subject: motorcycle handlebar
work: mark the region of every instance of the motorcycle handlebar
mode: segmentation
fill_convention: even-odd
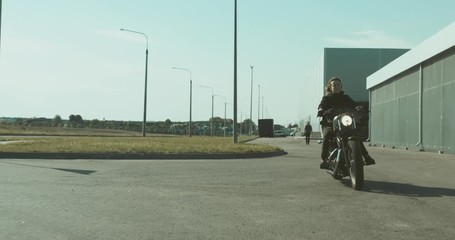
[[[344,112],[352,112],[353,108],[337,108],[339,109],[333,108],[329,108],[331,109],[323,110],[322,109],[318,111],[318,117],[322,117],[327,115],[335,113],[338,114]],[[353,109],[357,112],[369,112],[371,111],[365,110],[362,106],[358,106]]]

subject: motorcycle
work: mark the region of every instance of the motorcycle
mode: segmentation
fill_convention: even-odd
[[[364,185],[364,164],[361,149],[361,140],[357,126],[361,116],[360,112],[364,111],[360,108],[352,109],[333,109],[333,108],[323,112],[329,122],[333,124],[334,137],[329,140],[329,154],[328,161],[329,167],[327,171],[334,179],[340,180],[344,177],[350,177],[352,187],[356,190],[361,190]]]

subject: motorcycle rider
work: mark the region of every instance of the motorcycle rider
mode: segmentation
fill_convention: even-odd
[[[323,136],[321,157],[322,161],[320,165],[320,169],[328,169],[329,166],[327,162],[329,155],[329,140],[334,137],[334,132],[332,128],[332,124],[328,122],[327,117],[323,115],[326,110],[333,108],[335,109],[340,108],[359,108],[355,102],[347,95],[346,96],[342,90],[342,82],[340,78],[336,77],[332,77],[328,82],[326,90],[326,96],[323,96],[318,108],[318,117],[324,117],[320,123],[322,126],[322,132]],[[360,142],[361,151],[365,161],[365,165],[370,165],[375,164],[375,160],[369,155],[363,143],[364,142]]]

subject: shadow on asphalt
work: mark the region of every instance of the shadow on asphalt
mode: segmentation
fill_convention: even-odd
[[[455,189],[444,188],[434,187],[428,187],[418,186],[410,184],[390,182],[373,181],[365,180],[364,187],[365,188],[361,191],[379,194],[395,195],[399,196],[416,197],[436,197],[451,196],[455,196]],[[343,179],[341,182],[347,187],[351,188],[351,183],[349,179]]]
[[[38,168],[42,168],[55,170],[62,171],[79,174],[85,175],[89,175],[98,171],[88,170],[76,169],[58,168],[47,167],[35,165],[18,163],[4,162],[2,163],[8,164],[24,166]]]

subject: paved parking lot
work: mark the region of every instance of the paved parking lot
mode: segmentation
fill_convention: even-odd
[[[80,160],[0,159],[0,186],[1,192],[0,239],[330,239],[455,239],[455,185],[453,174],[455,170],[455,156],[377,148],[367,148],[378,164],[365,169],[366,182],[364,191],[356,191],[350,188],[348,180],[336,181],[318,167],[320,146],[314,140],[308,147],[301,138],[258,138],[254,143],[279,145],[287,151],[287,155],[277,157],[248,159],[168,160]]]

